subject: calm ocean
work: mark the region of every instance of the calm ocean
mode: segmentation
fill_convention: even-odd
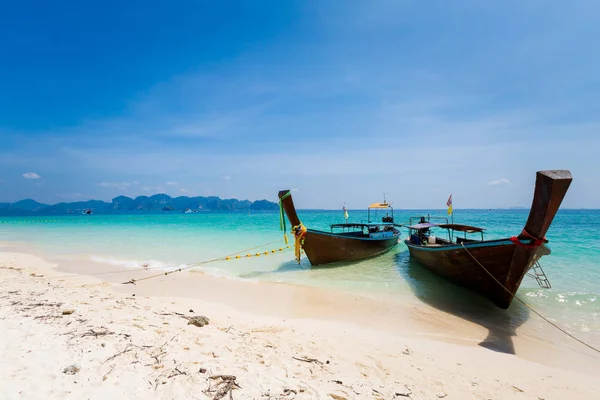
[[[123,267],[140,268],[143,263],[167,269],[189,263],[220,257],[271,241],[276,243],[247,253],[263,252],[284,247],[283,236],[279,228],[279,214],[275,212],[243,212],[221,213],[203,212],[194,214],[106,215],[0,218],[0,242],[9,242],[54,260],[76,259],[93,261]],[[436,305],[457,301],[480,304],[487,309],[486,301],[434,276],[409,259],[406,246],[401,242],[394,250],[376,258],[333,268],[311,268],[304,257],[299,266],[295,261],[292,248],[256,257],[220,261],[200,267],[207,273],[237,279],[272,281],[345,290],[373,296],[384,296],[404,301],[420,301]],[[600,225],[600,210],[560,210],[547,235],[552,254],[541,259],[541,263],[552,285],[551,289],[541,289],[533,279],[526,277],[517,295],[566,329],[595,343],[600,343]],[[518,234],[526,221],[529,210],[455,210],[454,222],[487,228],[486,238],[492,239]],[[342,211],[299,211],[300,218],[307,227],[328,230],[329,224],[344,222]],[[397,223],[407,223],[410,216],[422,215],[422,211],[400,211],[395,213]],[[536,318],[514,304],[506,312],[517,318]],[[366,211],[350,211],[350,221],[366,220]],[[444,211],[427,211],[434,215],[443,215]]]

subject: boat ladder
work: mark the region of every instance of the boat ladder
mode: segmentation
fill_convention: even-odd
[[[537,260],[530,270],[525,274],[528,276],[536,280],[540,287],[547,289],[551,289],[551,284],[540,264]]]

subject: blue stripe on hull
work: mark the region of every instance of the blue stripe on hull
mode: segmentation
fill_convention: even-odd
[[[409,248],[413,248],[425,251],[431,251],[433,252],[438,251],[459,250],[463,249],[463,245],[444,245],[438,246],[416,245],[405,239],[405,243]],[[464,246],[468,249],[486,247],[493,247],[507,245],[515,245],[510,239],[505,239],[503,240],[497,240],[474,243],[465,243]],[[528,242],[523,244],[529,244]]]
[[[364,237],[358,237],[333,233],[310,229],[306,230],[314,234],[330,236],[352,240],[369,241],[384,241],[389,240],[400,237],[400,234],[393,235],[389,237],[368,238]]]

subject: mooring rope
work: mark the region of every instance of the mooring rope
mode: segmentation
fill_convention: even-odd
[[[476,259],[464,245],[464,243],[460,243],[465,250],[476,263],[496,282],[505,290],[526,307],[537,315],[545,321],[557,329],[578,342],[591,349],[600,354],[600,349],[593,346],[578,338],[551,321],[539,312],[534,309],[522,300],[514,293],[513,293],[500,282]]]
[[[243,253],[262,247],[263,247],[274,243],[278,241],[276,240],[270,242],[256,246],[236,252],[220,257],[209,260],[197,262],[196,263],[186,264],[186,267],[180,268],[149,276],[138,279],[133,278],[127,282],[123,282],[123,284],[135,284],[138,282],[154,278],[161,276],[166,276],[171,274],[175,272],[180,272],[194,267],[211,263],[224,260],[228,257],[234,256]]]
[[[166,271],[170,273],[178,271],[205,264],[211,262],[222,261],[228,260],[227,256],[228,257],[234,256],[245,252],[269,245],[278,242],[278,239],[270,242],[263,244],[228,255],[223,257],[210,260],[192,263],[185,263],[186,267],[182,268],[178,268],[171,271]],[[125,273],[146,271],[165,268],[164,266],[155,266],[153,267],[145,267],[133,269],[125,269],[106,271],[94,273],[84,273],[83,275],[93,276],[114,274],[121,273]],[[48,277],[50,279],[59,279],[71,277],[74,275],[72,273],[67,275],[63,275]],[[158,275],[163,275],[166,273],[156,274]]]

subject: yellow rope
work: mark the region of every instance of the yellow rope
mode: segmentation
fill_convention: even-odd
[[[184,271],[182,270],[212,262],[224,260],[228,260],[228,256],[229,257],[262,247],[278,242],[278,240],[274,240],[271,242],[252,247],[248,249],[236,252],[226,256],[220,258],[216,258],[212,260],[196,262],[197,263],[186,264],[186,267],[182,268],[178,268],[173,270],[154,275],[153,276],[167,275],[173,272]],[[148,271],[160,268],[164,268],[164,266],[158,266],[154,267],[147,267],[132,269],[123,269],[111,271],[106,271],[100,272],[83,274],[86,275],[95,276],[99,275],[120,274],[127,272],[133,272]],[[68,275],[63,275],[47,277],[50,279],[59,279],[73,277],[73,273]],[[283,252],[283,247],[278,250]],[[140,280],[147,279],[145,278],[139,279]],[[139,280],[134,280],[137,282]]]
[[[527,304],[513,293],[501,283],[480,263],[469,251],[464,245],[464,243],[461,243],[462,246],[475,262],[496,282],[505,290],[526,307],[554,327],[573,339],[593,350],[596,352],[600,353],[600,350],[578,338],[568,332],[559,326],[554,323],[537,311]]]
[[[188,264],[185,268],[180,268],[162,273],[149,276],[138,279],[133,279],[133,278],[129,281],[122,283],[125,284],[136,284],[137,282],[153,278],[160,276],[166,276],[175,272],[180,272],[196,266],[204,265],[210,263],[224,260],[228,257],[243,253],[262,247],[263,247],[274,243],[278,241],[272,241],[267,243],[236,252],[230,254],[225,256],[209,260]]]
[[[295,254],[296,260],[300,265],[301,251],[302,247],[303,249],[304,239],[307,229],[300,221],[299,225],[294,226],[292,229],[295,239]]]

